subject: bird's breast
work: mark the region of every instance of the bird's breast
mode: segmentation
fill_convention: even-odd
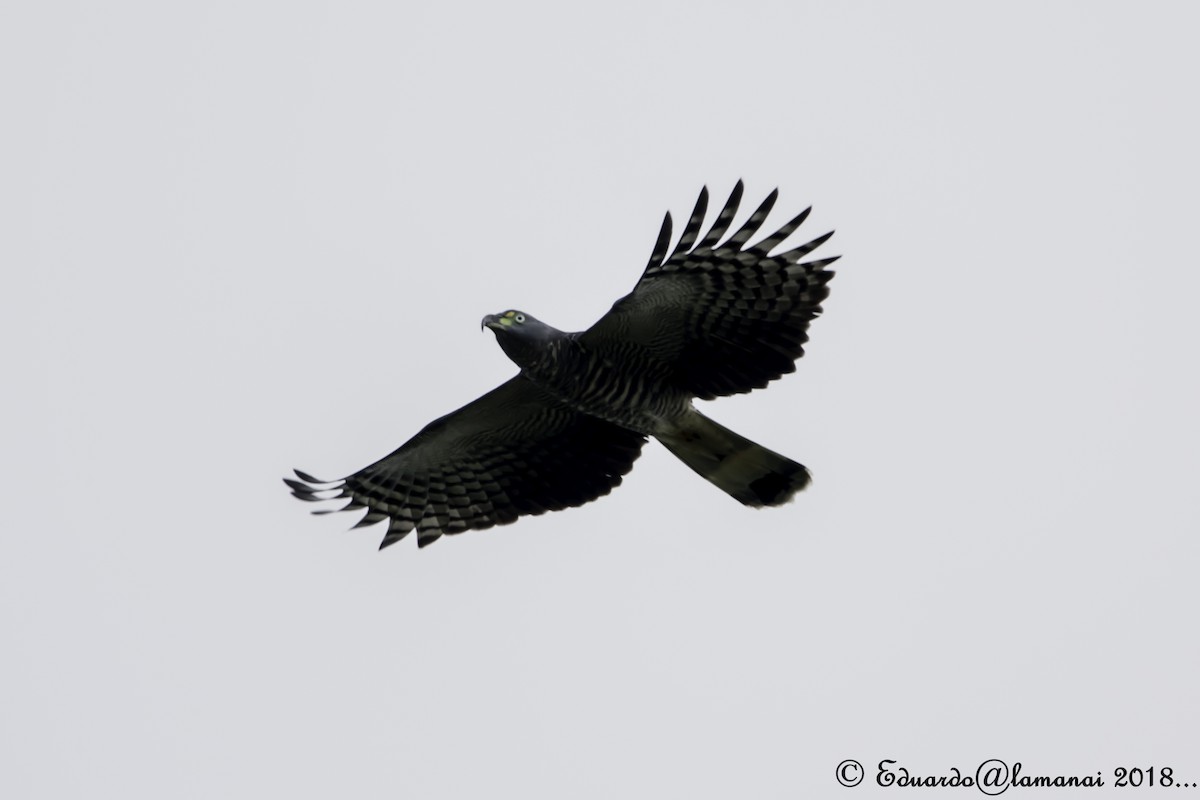
[[[528,376],[572,407],[626,428],[650,435],[661,429],[665,420],[673,420],[686,413],[692,398],[669,384],[662,369],[636,354],[611,354],[590,352],[577,347],[563,350],[554,359],[527,372]]]

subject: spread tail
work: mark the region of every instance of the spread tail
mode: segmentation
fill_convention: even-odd
[[[757,507],[782,505],[792,499],[793,495],[807,486],[811,479],[808,470],[802,465],[767,449],[722,426],[693,410],[674,431],[655,437],[671,452],[697,473],[745,505]]]

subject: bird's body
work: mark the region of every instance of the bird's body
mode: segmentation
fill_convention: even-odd
[[[299,480],[285,479],[297,497],[306,500],[350,498],[345,509],[368,508],[360,525],[390,520],[384,547],[416,528],[421,547],[448,533],[512,522],[520,516],[578,505],[608,493],[630,469],[647,437],[656,438],[695,471],[747,506],[780,505],[809,483],[805,467],[746,439],[699,414],[692,401],[751,391],[793,370],[833,273],[825,268],[837,258],[802,263],[798,260],[824,242],[830,233],[778,256],[770,253],[806,219],[807,210],[755,246],[744,246],[763,223],[777,195],[774,191],[730,239],[720,242],[735,216],[743,188],[740,181],[708,234],[697,244],[708,202],[704,190],[675,249],[668,255],[672,227],[668,215],[649,263],[637,287],[587,331],[566,334],[516,309],[483,318],[505,352],[520,368],[519,375],[465,407],[434,422],[394,453],[340,482],[321,482],[297,470]]]
[[[539,325],[546,329],[538,347],[526,350],[508,345],[514,337],[506,332],[499,320],[505,317],[488,316],[483,325],[495,328],[500,343],[528,380],[572,408],[648,436],[654,436],[672,427],[672,421],[684,415],[691,406],[691,397],[686,391],[670,384],[667,366],[656,362],[641,348],[630,346],[614,357],[589,347],[582,339],[582,332],[566,333],[554,329],[526,314],[513,311],[505,313],[523,317],[525,326]]]

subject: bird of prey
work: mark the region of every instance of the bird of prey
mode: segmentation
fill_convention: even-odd
[[[703,189],[683,232],[673,249],[671,215],[667,214],[647,266],[634,289],[585,332],[562,332],[520,310],[483,317],[481,325],[493,331],[501,348],[521,370],[515,377],[465,406],[433,422],[391,454],[340,481],[322,481],[298,470],[284,481],[301,501],[348,499],[342,508],[314,512],[367,509],[357,527],[389,521],[381,550],[416,530],[419,548],[445,535],[511,523],[523,516],[578,506],[609,493],[631,469],[648,436],[656,439],[694,471],[745,505],[756,507],[782,505],[810,482],[806,467],[746,439],[700,414],[692,401],[749,392],[795,370],[794,361],[802,355],[810,321],[820,313],[835,258],[800,261],[831,237],[831,232],[788,250],[772,254],[807,219],[809,208],[757,243],[748,245],[771,211],[779,191],[773,191],[735,233],[722,241],[736,214],[744,190],[741,180],[702,239],[709,192]]]

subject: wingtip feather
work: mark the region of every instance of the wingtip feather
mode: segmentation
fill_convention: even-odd
[[[710,248],[715,247],[729,227],[739,207],[744,190],[744,182],[739,179],[709,232],[699,244],[698,248]]]
[[[661,264],[667,255],[672,231],[672,218],[669,210],[665,215],[658,237],[651,256],[647,264],[647,269],[655,267]]]
[[[321,484],[338,483],[338,481],[329,481],[316,478],[310,474],[298,469],[293,469],[293,471],[300,480],[313,484]]]
[[[669,257],[673,258],[688,251],[699,237],[707,211],[708,197],[708,191],[706,185],[702,189],[679,241]]]

